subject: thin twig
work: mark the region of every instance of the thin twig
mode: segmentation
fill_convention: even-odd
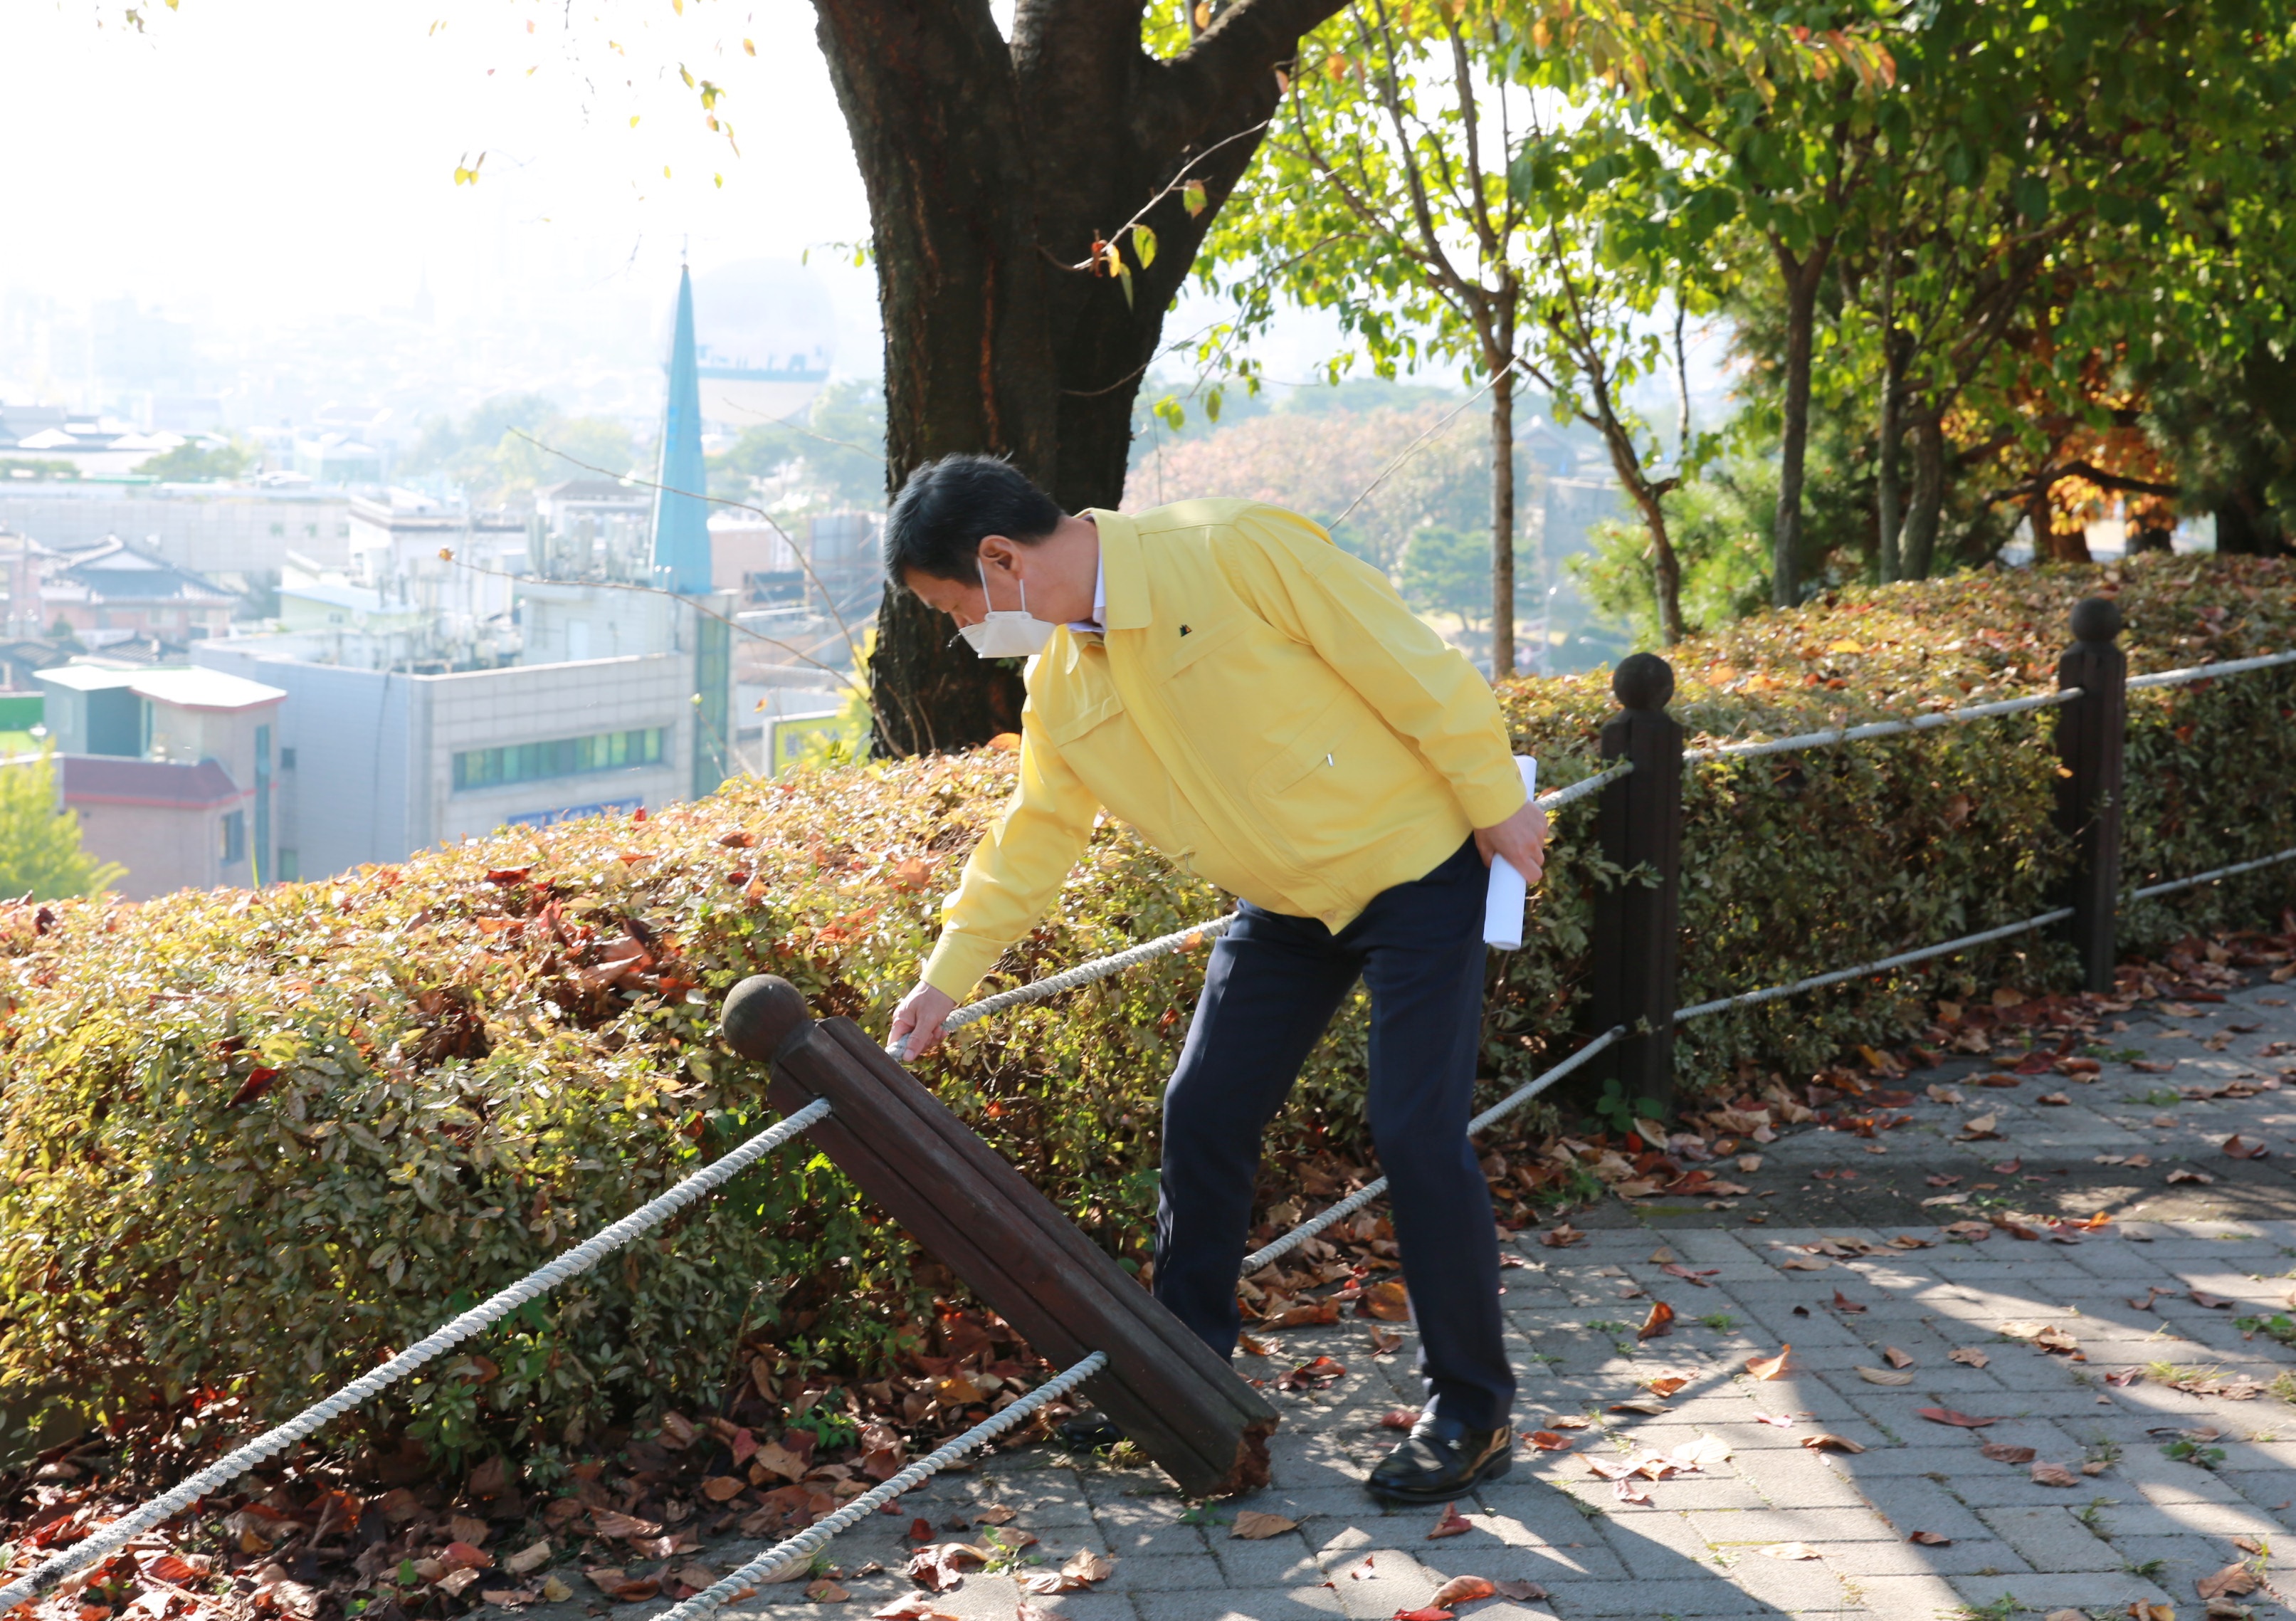
[[[1500,377],[1521,366],[1519,357],[1511,357],[1506,364],[1495,369],[1484,383],[1450,412],[1423,432],[1399,456],[1359,493],[1328,527],[1336,528],[1389,476],[1412,457],[1424,442],[1440,431],[1496,383]]]

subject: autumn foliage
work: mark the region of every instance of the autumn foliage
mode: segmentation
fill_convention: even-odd
[[[739,977],[769,970],[878,1033],[929,942],[938,898],[1010,787],[1013,758],[995,750],[752,781],[657,815],[517,830],[317,884],[0,910],[0,1375],[11,1403],[119,1413],[211,1392],[273,1419],[317,1396],[651,1197],[766,1123],[758,1072],[717,1044],[715,1005]],[[434,1448],[508,1443],[537,1462],[631,1415],[703,1403],[742,1376],[790,1398],[829,1368],[869,1378],[932,1321],[935,1285],[906,1243],[801,1140],[657,1233],[529,1308],[373,1412]],[[2046,714],[1686,772],[1684,1001],[1796,977],[2038,913],[2051,904],[2065,857],[2047,818],[2055,769]],[[2115,573],[2070,568],[1888,588],[1746,623],[1681,649],[1676,713],[1704,738],[1763,735],[2007,696],[2048,687],[2071,603],[2098,588],[2118,591],[2137,671],[2296,646],[2296,580],[2277,562],[2156,556]],[[1158,1090],[1182,1041],[1201,960],[1187,953],[969,1028],[920,1074],[1104,1245],[1143,1256],[1152,1221]],[[2296,675],[2277,671],[2132,695],[2127,882],[2144,883],[2296,845]],[[1901,1038],[1923,991],[2068,983],[2061,949],[2034,935],[1888,982],[1862,982],[1684,1029],[1680,1082],[1707,1091],[1777,1071],[1802,1079],[1846,1049]],[[1573,1043],[1593,885],[1616,880],[1588,847],[1589,809],[1566,810],[1529,945],[1493,961],[1488,1097],[1543,1069]],[[1017,982],[1221,913],[1227,902],[1108,824],[1048,919],[1002,967]],[[1345,1015],[1274,1132],[1265,1195],[1314,1203],[1333,1162],[1363,1159],[1361,1008]],[[1598,675],[1509,687],[1510,720],[1554,787],[1587,775],[1611,700]],[[2127,912],[2127,944],[2276,915],[2296,881],[2284,867]]]

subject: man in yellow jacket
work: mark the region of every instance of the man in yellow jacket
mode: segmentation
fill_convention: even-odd
[[[1474,668],[1406,610],[1387,580],[1300,516],[1250,500],[1191,500],[1133,515],[1095,510],[1070,517],[1005,462],[952,456],[914,473],[889,514],[884,554],[890,581],[950,615],[981,657],[1030,656],[1017,792],[946,903],[944,933],[892,1024],[894,1043],[927,1051],[956,1003],[1054,901],[1104,807],[1176,862],[1240,898],[1240,921],[1215,944],[1184,1049],[1166,1091],[1154,1287],[1157,1296],[1220,1354],[1233,1355],[1240,1326],[1236,1295],[1264,1128],[1358,976],[1372,993],[1368,1119],[1390,1191],[1429,1402],[1413,1434],[1372,1472],[1371,1490],[1394,1502],[1447,1502],[1508,1469],[1513,1381],[1503,1344],[1495,1222],[1466,1127],[1480,1050],[1486,866],[1495,853],[1538,881],[1546,822],[1524,793],[1494,694]]]

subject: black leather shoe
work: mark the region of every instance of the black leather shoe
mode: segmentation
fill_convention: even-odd
[[[1457,1421],[1430,1414],[1422,1416],[1407,1438],[1375,1467],[1366,1483],[1371,1493],[1383,1500],[1401,1503],[1439,1503],[1456,1501],[1482,1484],[1507,1475],[1512,1464],[1513,1437],[1509,1428],[1471,1429]]]
[[[1091,1410],[1076,1415],[1061,1422],[1055,1429],[1062,1444],[1073,1451],[1098,1452],[1110,1450],[1127,1438],[1122,1429],[1100,1411]]]

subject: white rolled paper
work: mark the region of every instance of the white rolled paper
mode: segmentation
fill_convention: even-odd
[[[1528,891],[1527,879],[1504,857],[1494,857],[1489,868],[1483,937],[1488,946],[1502,950],[1518,950],[1522,943]],[[1534,757],[1515,756],[1527,796],[1536,794],[1537,762]]]

